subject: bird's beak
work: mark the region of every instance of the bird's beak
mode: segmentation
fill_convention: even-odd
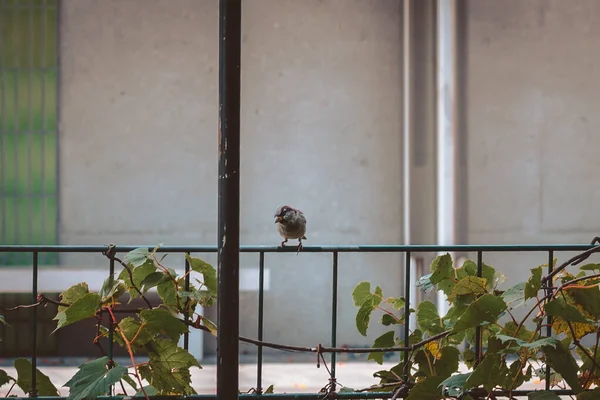
[[[282,221],[284,219],[280,216],[277,216],[275,219],[275,223],[278,223]]]

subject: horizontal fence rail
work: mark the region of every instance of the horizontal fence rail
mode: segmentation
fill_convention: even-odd
[[[267,246],[240,246],[240,253],[258,253],[259,280],[257,324],[257,339],[240,337],[240,340],[257,346],[257,376],[256,387],[249,393],[241,393],[238,398],[245,399],[386,399],[395,398],[393,392],[336,392],[336,353],[363,353],[396,351],[403,353],[403,363],[409,363],[409,324],[407,320],[404,326],[404,346],[384,349],[362,348],[336,348],[338,316],[337,312],[338,280],[339,267],[343,268],[343,264],[339,265],[339,253],[405,253],[403,265],[405,284],[405,316],[410,314],[410,273],[411,255],[418,253],[476,253],[477,275],[481,277],[484,257],[484,253],[526,252],[547,254],[549,270],[543,280],[551,278],[558,270],[552,270],[553,261],[558,252],[583,252],[576,262],[580,262],[591,254],[600,250],[600,245],[595,245],[595,241],[591,244],[536,244],[514,245],[452,245],[448,246],[428,245],[328,245],[303,247],[302,253],[328,253],[332,255],[331,262],[332,273],[331,292],[331,304],[332,310],[330,347],[305,347],[263,342],[264,324],[264,305],[265,253],[287,253],[296,254],[296,249],[291,247]],[[328,370],[330,377],[330,382],[322,393],[263,393],[263,351],[265,347],[315,353]],[[39,275],[38,260],[41,253],[93,253],[106,255],[111,250],[112,254],[129,252],[139,248],[155,249],[156,246],[136,245],[114,245],[0,245],[0,253],[30,253],[32,273],[32,283],[31,295],[32,303],[39,302],[39,297],[37,292]],[[49,397],[37,396],[36,368],[38,360],[36,336],[37,324],[37,308],[31,307],[31,351],[32,377],[30,397],[58,400],[67,397]],[[214,253],[218,251],[217,246],[161,246],[156,251],[161,253]],[[153,398],[217,399],[216,394],[199,394],[186,396],[149,396]],[[481,328],[477,328],[475,348],[478,359],[481,354]],[[107,259],[107,272],[112,275],[115,271],[115,257]],[[113,357],[113,335],[110,329],[108,353],[110,361]],[[511,392],[512,397],[526,397],[530,390],[515,390]],[[143,396],[101,396],[97,399],[145,398]],[[558,395],[573,395],[573,390],[551,390]],[[550,390],[550,369],[546,366],[546,390]],[[184,336],[184,349],[188,349],[189,337],[187,332]],[[323,353],[330,353],[329,368],[323,357]],[[548,337],[553,334],[549,325],[545,333]],[[493,395],[502,396],[508,392],[495,391]],[[190,265],[185,261],[185,273],[189,271]],[[186,287],[189,288],[189,273],[186,277]]]

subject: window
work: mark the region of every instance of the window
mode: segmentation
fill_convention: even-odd
[[[58,141],[57,123],[58,109],[57,83],[58,75],[58,0],[0,0],[0,244],[56,244],[58,240],[58,165],[57,161]],[[0,266],[25,265],[32,264],[28,256],[0,252]],[[57,254],[45,253],[39,255],[40,264],[57,264]]]

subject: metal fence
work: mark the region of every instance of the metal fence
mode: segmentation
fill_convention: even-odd
[[[471,253],[476,255],[477,273],[481,278],[485,253],[527,252],[546,253],[548,258],[548,274],[552,273],[553,261],[557,253],[578,251],[578,252],[599,250],[600,246],[588,245],[461,245],[450,246],[414,245],[306,246],[302,252],[331,254],[332,279],[331,284],[331,335],[329,347],[297,347],[263,342],[264,320],[264,286],[265,254],[270,253],[288,253],[295,256],[295,249],[270,246],[240,246],[240,253],[253,253],[258,255],[259,283],[256,339],[242,338],[242,340],[257,346],[257,381],[253,393],[241,393],[238,398],[247,399],[263,398],[268,399],[322,399],[326,398],[347,399],[389,399],[394,395],[390,392],[336,392],[336,353],[370,353],[372,348],[337,348],[338,294],[339,253],[404,253],[404,296],[407,300],[404,311],[408,316],[411,306],[417,306],[409,302],[411,291],[411,255],[418,253]],[[316,353],[325,361],[322,354],[329,353],[330,389],[327,393],[263,394],[263,347],[270,347]],[[65,245],[43,246],[0,246],[0,253],[14,252],[28,255],[32,267],[31,299],[32,303],[38,302],[38,278],[40,253],[92,253],[101,254],[107,252],[110,246],[90,246],[86,245],[72,246]],[[37,347],[38,310],[34,306],[30,310],[32,381],[32,395],[37,394],[35,369],[38,363]],[[165,246],[158,249],[160,253],[217,253],[217,246]],[[150,251],[155,246],[117,246],[112,248],[120,253],[127,252],[140,247],[147,247]],[[481,329],[477,328],[475,348],[478,359],[481,354]],[[409,323],[403,326],[404,347],[409,347]],[[218,399],[216,394],[184,396],[191,399]],[[107,274],[115,274],[115,260],[110,258],[107,262]],[[530,390],[516,390],[511,392],[513,397],[525,397]],[[108,358],[113,359],[113,338],[109,335]],[[574,394],[569,390],[554,390],[555,394],[564,395]],[[406,349],[403,353],[403,363],[409,363],[409,353]],[[187,332],[184,337],[184,346],[187,351],[189,340]],[[550,390],[550,379],[545,379],[546,390]],[[552,336],[551,327],[547,326],[546,336]],[[189,264],[185,262],[185,273],[189,271]],[[546,367],[546,378],[550,376],[550,369]],[[495,395],[501,396],[507,393],[499,391]],[[237,315],[225,316],[237,320]],[[228,296],[225,292],[218,296]]]

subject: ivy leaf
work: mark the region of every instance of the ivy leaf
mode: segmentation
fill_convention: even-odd
[[[466,381],[470,376],[471,372],[466,373],[462,373],[451,376],[444,380],[440,385],[446,392],[448,396],[455,397],[459,397],[463,394]]]
[[[580,270],[585,271],[600,271],[600,264],[596,263],[591,263],[593,264],[586,264],[580,267]]]
[[[132,317],[124,317],[118,324],[119,329],[121,330],[127,339],[134,350],[136,350],[142,347],[152,339],[149,331],[145,329],[142,329],[140,321]],[[122,346],[126,346],[121,336],[122,335],[115,335],[115,340],[119,342]]]
[[[5,370],[0,370],[0,387],[10,382],[11,381],[15,381],[15,379],[8,375]]]
[[[212,335],[216,337],[217,335],[217,328],[216,324],[212,322],[212,321],[205,317],[201,317],[202,321],[204,326],[209,329],[209,331]]]
[[[570,296],[571,296],[575,303],[579,304],[590,316],[600,320],[600,289],[597,287],[588,287],[584,289],[574,288],[569,288],[568,292]]]
[[[100,294],[103,299],[118,298],[125,292],[125,288],[122,282],[118,281],[119,280],[115,281],[114,275],[110,275],[104,282],[100,291]]]
[[[395,298],[391,297],[387,299],[386,298],[386,303],[391,304],[394,309],[399,310],[403,309],[406,303],[405,299],[402,297]]]
[[[357,313],[355,320],[357,329],[362,336],[367,336],[367,330],[369,325],[370,319],[371,314],[374,309],[370,301],[365,301],[361,306]]]
[[[134,267],[138,267],[142,265],[147,262],[152,254],[147,248],[137,248],[125,254],[124,259],[125,263]]]
[[[386,326],[395,325],[401,324],[402,322],[393,316],[387,313],[382,315],[381,321],[380,321],[382,325]]]
[[[186,325],[180,320],[168,311],[159,308],[148,310],[143,310],[139,313],[141,318],[145,323],[145,329],[146,329],[157,334],[163,334],[175,341],[179,340],[180,336],[188,330]]]
[[[506,310],[506,303],[499,297],[490,294],[486,294],[481,297],[470,304],[463,314],[460,317],[452,329],[455,332],[459,332],[466,329],[476,327],[484,324],[488,324],[497,320],[502,312]]]
[[[448,297],[448,300],[452,302],[457,296],[470,295],[477,295],[482,294],[487,292],[486,283],[486,279],[473,276],[467,276],[459,281],[453,288],[452,291]]]
[[[452,289],[456,283],[454,282],[455,276],[455,271],[452,264],[452,260],[450,255],[447,252],[446,254],[436,257],[431,264],[431,270],[432,274],[430,280],[433,285],[437,285],[439,290],[442,290],[446,295],[450,295]]]
[[[190,265],[191,269],[195,271],[202,274],[204,279],[203,283],[210,292],[215,295],[217,294],[217,276],[216,269],[210,264],[199,258],[193,257],[186,253],[186,258]]]
[[[157,286],[160,282],[165,276],[166,275],[162,272],[157,271],[151,273],[144,278],[140,284],[141,288],[140,288],[143,294],[147,293],[149,290]]]
[[[71,304],[78,300],[89,292],[89,289],[87,283],[83,282],[78,284],[71,287],[65,291],[60,294],[60,298],[62,303]],[[58,306],[58,312],[64,312],[68,307],[64,306]]]
[[[482,262],[482,278],[484,278],[486,282],[486,290],[492,290],[495,285],[498,281],[502,280],[502,276],[496,273],[496,270],[492,267]],[[473,260],[467,259],[463,264],[462,268],[470,276],[477,276],[477,264]]]
[[[515,342],[519,347],[532,348],[539,348],[543,346],[548,346],[557,347],[558,342],[555,338],[549,337],[544,338],[534,341],[530,343],[526,341],[522,340],[518,338],[500,334],[497,334],[495,337],[504,343],[509,342]]]
[[[465,363],[468,368],[473,368],[475,364],[476,360],[476,353],[470,348],[466,348],[468,349],[465,349],[462,355],[463,362]]]
[[[529,364],[524,375],[522,371],[523,367],[520,359],[516,359],[510,366],[507,374],[501,387],[506,390],[511,391],[521,386],[525,382],[531,380],[532,368]]]
[[[16,384],[27,394],[32,388],[32,364],[28,359],[22,358],[17,358],[13,364],[17,372],[17,377]],[[36,370],[36,382],[39,396],[59,396],[59,392],[47,376],[37,369]]]
[[[525,282],[522,282],[506,290],[501,296],[509,307],[514,308],[518,307],[524,304],[525,300]]]
[[[410,390],[405,400],[439,400],[442,396],[442,390],[440,385],[444,380],[444,378],[439,376],[432,376],[427,378],[416,383],[414,387]]]
[[[579,383],[577,372],[579,367],[569,350],[564,347],[559,341],[556,346],[542,346],[542,350],[546,358],[547,363],[558,373],[562,376],[566,383],[577,393],[581,392],[583,390]]]
[[[374,343],[372,347],[375,348],[380,348],[393,347],[395,343],[395,331],[389,331],[375,339]],[[369,353],[367,360],[372,360],[376,361],[380,366],[383,362],[384,354],[383,352],[375,352],[373,353]]]
[[[169,277],[165,275],[163,279],[157,286],[157,291],[159,296],[163,302],[164,306],[165,306],[172,310],[176,311],[179,306],[181,306],[178,301],[178,288],[175,282]]]
[[[107,368],[108,357],[104,357],[88,362],[80,366],[77,372],[64,386],[69,387],[69,395],[67,400],[80,400],[94,398],[101,395],[109,395],[111,386],[119,381],[127,371],[127,368],[117,365],[110,369]]]
[[[133,298],[139,297],[139,294],[135,288],[140,289],[144,280],[152,273],[156,272],[156,266],[152,259],[147,259],[144,263],[137,266],[133,268],[129,267],[130,269],[133,280],[130,277],[129,272],[125,267],[121,272],[117,278],[124,281],[129,293],[130,297],[130,303]]]
[[[150,384],[158,390],[159,394],[182,393],[188,395],[196,393],[191,386],[191,376],[189,370],[190,367],[195,366],[200,367],[197,360],[189,353],[169,340],[159,338],[154,341],[147,344],[149,351],[149,363],[139,367],[139,371],[143,379],[147,380]]]
[[[475,369],[467,380],[466,382],[465,389],[469,389],[474,387],[483,386],[487,392],[491,392],[493,388],[501,384],[508,371],[509,370],[499,354],[489,354],[484,357],[482,361]]]
[[[147,385],[142,388],[144,388],[143,392],[142,390],[140,390],[136,392],[136,396],[144,396],[146,395],[151,396],[155,396],[159,393],[157,389],[150,385]]]
[[[264,394],[273,394],[274,392],[274,386],[272,383],[264,392]]]
[[[558,395],[551,391],[541,390],[539,391],[534,391],[527,394],[528,398],[528,400],[559,400],[561,399]]]
[[[593,322],[588,319],[575,307],[571,305],[566,303],[562,298],[557,298],[544,305],[544,309],[549,316],[558,317],[562,318],[563,320],[573,322],[589,323]]]
[[[459,367],[459,362],[460,352],[456,347],[452,346],[446,346],[441,349],[440,354],[440,358],[435,361],[435,369],[437,377],[447,378],[453,373],[457,371]]]
[[[417,322],[422,331],[426,332],[432,335],[438,334],[446,330],[443,328],[436,306],[432,302],[428,301],[424,301],[418,304],[416,315]]]
[[[73,303],[63,312],[58,312],[54,319],[58,321],[56,329],[52,333],[63,327],[78,321],[91,317],[95,315],[101,303],[101,296],[96,293],[88,293]]]
[[[354,305],[360,307],[368,298],[370,299],[372,295],[370,289],[370,283],[367,281],[362,281],[353,289],[352,296],[354,301]]]
[[[539,290],[540,290],[541,286],[542,270],[542,266],[531,269],[532,274],[527,281],[525,285],[524,292],[524,300],[536,297]]]
[[[600,387],[596,387],[596,388],[590,391],[579,393],[576,397],[577,400],[596,400],[600,398]]]

